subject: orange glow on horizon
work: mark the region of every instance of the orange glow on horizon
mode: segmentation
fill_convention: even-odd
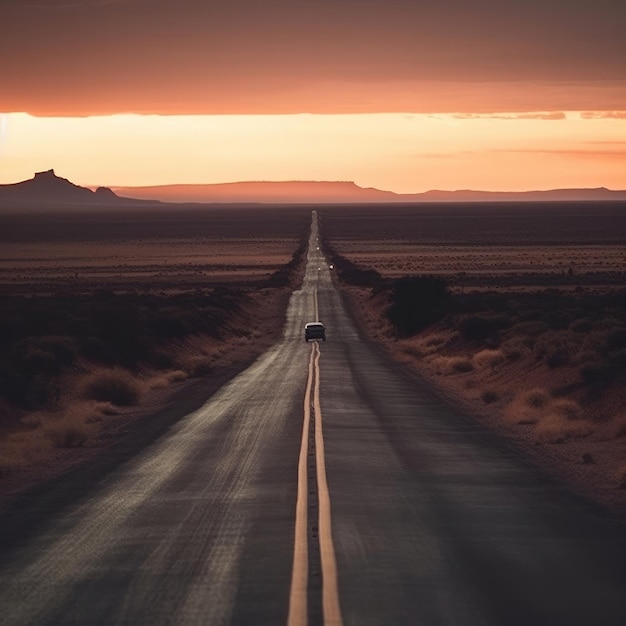
[[[507,191],[604,186],[613,189],[626,189],[626,115],[623,111],[597,112],[548,112],[501,113],[490,115],[466,114],[441,114],[247,115],[173,116],[141,115],[118,115],[77,118],[39,118],[21,113],[0,115],[0,185],[31,178],[34,172],[54,168],[57,174],[83,186],[147,186],[190,183],[201,184],[247,181],[354,181],[357,185],[402,193],[421,192],[429,189]]]

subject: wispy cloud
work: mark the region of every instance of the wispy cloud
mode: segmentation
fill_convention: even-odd
[[[626,119],[626,111],[588,111],[581,113],[581,119]]]
[[[626,159],[626,141],[604,142],[586,142],[586,145],[610,146],[608,148],[580,147],[581,148],[546,149],[524,148],[469,150],[429,153],[420,153],[412,154],[415,158],[438,159],[453,159],[478,157],[486,155],[500,154],[523,155],[540,155],[564,158],[593,159],[611,159],[622,160]]]
[[[616,142],[609,145],[616,145],[616,149],[584,148],[586,147],[576,148],[548,149],[512,149],[496,150],[491,152],[517,154],[521,154],[544,155],[569,158],[596,159],[600,158],[605,159],[617,159],[621,160],[626,159],[626,142]]]
[[[461,113],[453,115],[454,118],[459,119],[487,119],[510,120],[564,120],[568,118],[565,113],[560,111],[556,111],[552,112],[540,112],[518,113],[499,113],[485,114],[481,113],[477,114],[471,113]]]

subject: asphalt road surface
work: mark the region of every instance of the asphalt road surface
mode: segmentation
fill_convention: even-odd
[[[359,338],[332,283],[331,274],[317,246],[314,217],[303,289],[293,294],[282,341],[218,391],[203,407],[189,414],[131,458],[122,458],[96,479],[69,476],[29,496],[0,519],[0,624],[163,624],[310,625],[609,626],[626,624],[626,531],[620,523],[573,496],[526,463],[517,452],[421,388]],[[328,341],[304,343],[303,324],[320,318],[326,324]]]

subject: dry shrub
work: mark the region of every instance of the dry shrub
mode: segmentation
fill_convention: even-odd
[[[439,373],[447,375],[459,373],[467,373],[473,371],[474,368],[470,359],[458,356],[454,357],[437,356],[430,361],[437,371]]]
[[[24,465],[24,459],[21,453],[14,446],[10,446],[3,442],[0,446],[0,479],[8,477],[18,468]]]
[[[515,324],[511,329],[512,334],[522,336],[537,337],[549,330],[549,326],[545,322],[537,320],[532,320]]]
[[[111,403],[120,406],[127,406],[137,403],[141,394],[141,386],[131,373],[123,369],[115,368],[117,369],[98,370],[94,372],[86,378],[82,385],[82,396],[87,399]]]
[[[115,406],[109,402],[100,402],[96,404],[96,408],[99,413],[103,415],[110,416],[119,414],[119,410],[115,408]]]
[[[463,357],[451,357],[449,361],[449,365],[453,373],[465,373],[473,371],[474,367],[470,359]]]
[[[69,416],[44,426],[44,431],[46,435],[53,443],[56,448],[71,448],[82,447],[88,439],[92,431],[86,421],[73,418]]]
[[[489,367],[493,369],[505,361],[504,353],[498,349],[484,349],[474,355],[472,359],[473,364],[478,367]]]
[[[612,439],[617,439],[626,436],[626,413],[620,413],[616,415],[607,423],[603,425],[599,433],[603,438],[611,440]]]
[[[184,360],[185,361],[178,364],[191,378],[198,377],[210,374],[213,370],[212,363],[212,358],[197,356],[195,357],[190,357]]]
[[[446,343],[446,339],[444,336],[438,335],[434,335],[427,339],[425,343],[426,347],[438,347]]]
[[[96,403],[81,403],[68,407],[61,417],[51,417],[42,423],[43,434],[58,448],[71,448],[82,447],[93,433],[95,428],[93,424],[100,416],[101,405]]]
[[[4,440],[0,442],[0,478],[8,476],[16,469],[24,466],[39,460],[49,453],[54,444],[44,433],[42,428],[16,432],[7,436]]]
[[[544,388],[534,388],[525,392],[517,394],[510,404],[506,407],[505,416],[509,421],[520,424],[534,424],[538,423],[544,414],[547,407],[551,399],[549,394]]]
[[[551,402],[548,408],[550,413],[562,416],[567,419],[575,421],[583,418],[583,413],[582,409],[578,403],[572,400],[566,399],[558,399]]]
[[[500,347],[500,349],[506,359],[510,361],[516,361],[530,353],[530,349],[524,340],[518,337],[515,337],[504,342]]]
[[[401,345],[401,349],[402,353],[406,354],[406,355],[420,359],[425,355],[425,352],[417,345],[415,343],[403,342]]]
[[[574,420],[559,412],[550,412],[538,422],[535,428],[535,432],[541,440],[551,443],[559,443],[572,438],[578,438],[587,436],[594,431],[594,425],[589,421],[580,419]]]
[[[534,409],[542,409],[548,404],[551,398],[550,394],[544,388],[534,388],[520,395],[522,402],[528,407]]]
[[[543,440],[554,443],[564,441],[567,439],[587,436],[595,430],[595,426],[589,420],[585,420],[582,409],[578,403],[569,399],[557,399],[550,402],[547,408],[546,412],[537,425],[535,431],[539,437]]]
[[[188,373],[182,370],[174,370],[153,377],[150,379],[148,384],[151,389],[162,389],[166,388],[175,382],[179,382],[188,379]]]
[[[571,363],[575,366],[581,366],[588,363],[596,361],[598,357],[597,351],[587,350],[581,350],[576,353],[572,359]]]
[[[499,400],[499,396],[498,392],[492,389],[487,389],[482,392],[480,396],[485,405],[491,404]]]

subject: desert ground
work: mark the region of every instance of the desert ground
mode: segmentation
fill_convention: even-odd
[[[320,228],[328,258],[335,264],[337,280],[365,339],[379,343],[389,355],[488,428],[498,431],[524,452],[586,496],[626,515],[626,208],[625,204],[534,204],[327,208],[320,211]]]
[[[0,368],[0,505],[28,486],[79,466],[119,441],[157,434],[184,412],[192,410],[275,341],[281,332],[288,295],[298,284],[312,207],[156,207],[124,210],[3,211],[0,217],[1,355]],[[626,208],[623,204],[556,204],[365,206],[318,207],[325,250],[365,340],[376,342],[393,358],[490,429],[496,430],[585,495],[626,513],[626,433],[624,355],[625,348]],[[445,302],[424,287],[423,276],[445,290]]]
[[[157,431],[202,403],[214,390],[256,358],[281,335],[288,297],[297,284],[310,223],[309,208],[171,207],[156,206],[124,209],[96,209],[4,211],[0,214],[0,319],[0,505],[26,487],[77,467],[121,439]]]

